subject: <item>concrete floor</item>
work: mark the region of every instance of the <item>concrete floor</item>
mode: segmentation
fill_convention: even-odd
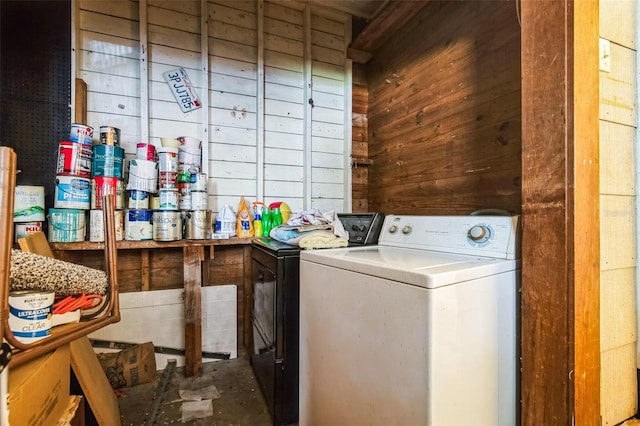
[[[163,380],[163,370],[159,370],[154,382],[143,384],[128,388],[123,388],[119,400],[120,412],[123,426],[141,426],[179,424],[217,426],[251,426],[272,425],[272,421],[263,397],[255,377],[246,351],[239,351],[236,359],[203,363],[203,373],[201,377],[184,378],[184,368],[176,368],[170,381]],[[216,390],[220,397],[212,400],[212,414],[202,418],[196,418],[182,423],[182,409],[184,402],[180,395],[181,390],[190,390],[208,397],[217,397]],[[162,403],[154,405],[154,396],[164,382],[168,384]],[[186,405],[186,413],[195,413]]]

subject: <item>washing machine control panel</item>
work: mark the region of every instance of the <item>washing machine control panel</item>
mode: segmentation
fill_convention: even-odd
[[[405,216],[387,215],[385,219],[379,241],[379,245],[385,245],[441,251],[464,254],[512,259],[519,255],[519,216]]]

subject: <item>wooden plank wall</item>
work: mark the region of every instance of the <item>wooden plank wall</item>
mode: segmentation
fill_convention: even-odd
[[[307,7],[302,3],[223,0],[184,0],[114,1],[80,0],[75,3],[78,8],[77,75],[88,83],[88,123],[98,131],[100,126],[111,125],[122,129],[122,143],[128,158],[134,157],[137,142],[148,142],[160,146],[160,137],[199,136],[207,126],[209,143],[203,149],[204,169],[209,175],[209,208],[217,213],[226,203],[235,209],[242,195],[249,201],[286,201],[294,212],[314,207],[324,210],[347,211],[350,195],[347,185],[349,176],[346,110],[351,101],[349,71],[346,61],[348,15]],[[161,73],[182,66],[191,79],[199,96],[208,100],[207,121],[203,120],[201,110],[181,113]],[[202,21],[206,24],[208,74],[203,72]],[[146,37],[148,50],[141,52],[140,43]],[[204,21],[200,15],[203,5],[208,15]],[[148,93],[148,99],[141,98],[141,94]],[[146,54],[148,71],[144,70]],[[148,140],[140,140],[148,132]]]
[[[609,44],[610,58],[610,69],[600,67],[600,190],[601,256],[600,269],[601,291],[601,413],[603,426],[618,424],[636,413],[638,404],[636,347],[637,339],[637,300],[635,278],[637,272],[636,185],[635,176],[636,172],[637,88],[636,77],[637,49],[636,30],[637,2],[633,0],[610,1],[600,0],[600,33],[601,43]],[[607,53],[601,49],[601,56]]]
[[[521,165],[520,32],[514,2],[431,2],[379,49],[367,68],[369,79],[369,156],[373,163],[369,170],[369,210],[387,213],[408,214],[466,214],[477,209],[496,208],[516,213],[521,212]]]
[[[367,80],[366,67],[361,64],[353,64],[352,114],[352,167],[351,171],[352,175],[352,212],[368,212],[368,110],[368,84]]]

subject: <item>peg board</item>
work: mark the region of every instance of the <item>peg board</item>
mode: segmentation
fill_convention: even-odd
[[[0,144],[14,148],[18,158],[17,185],[41,185],[45,187],[45,206],[47,210],[53,206],[58,143],[69,138],[71,118],[70,100],[71,96],[71,1],[56,1],[0,2],[0,72],[1,77],[0,94]]]

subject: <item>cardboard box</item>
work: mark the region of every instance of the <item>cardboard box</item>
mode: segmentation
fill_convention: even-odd
[[[11,425],[23,425],[36,426],[56,424],[69,402],[70,376],[70,350],[68,344],[60,347],[53,352],[26,363],[13,368],[9,367],[8,385],[9,389],[8,403],[9,407],[9,420]]]

